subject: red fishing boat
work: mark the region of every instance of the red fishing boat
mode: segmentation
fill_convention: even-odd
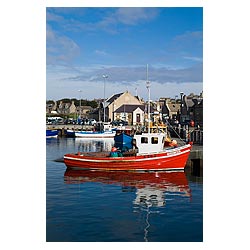
[[[74,168],[98,170],[127,170],[131,171],[142,170],[184,170],[192,145],[191,143],[180,146],[175,145],[171,147],[164,148],[164,144],[166,135],[165,133],[143,133],[138,135],[136,134],[131,137],[131,147],[128,147],[128,143],[126,142],[127,147],[118,149],[114,146],[110,152],[78,152],[64,155],[64,162],[68,168]]]

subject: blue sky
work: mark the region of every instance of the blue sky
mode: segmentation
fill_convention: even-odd
[[[79,90],[82,90],[81,97],[85,99],[104,98],[103,89],[104,83],[103,74],[108,75],[105,92],[107,97],[127,90],[133,94],[137,94],[147,100],[146,77],[146,65],[149,64],[149,80],[151,84],[151,98],[155,100],[161,97],[174,97],[181,92],[188,94],[192,92],[198,94],[203,90],[203,9],[199,7],[179,7],[141,8],[131,7],[113,8],[109,7],[103,8],[67,8],[46,8],[46,61],[47,65],[46,84],[46,99],[79,98]]]

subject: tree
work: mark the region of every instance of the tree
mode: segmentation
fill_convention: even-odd
[[[57,104],[58,106],[60,102],[65,103],[70,103],[74,102],[75,106],[80,106],[80,100],[79,100],[75,98],[64,98],[56,101]],[[98,104],[96,100],[93,100],[81,99],[81,106],[91,106],[93,108],[97,108],[98,106]],[[54,104],[55,102],[55,101],[51,100],[47,100],[46,103],[47,104]]]

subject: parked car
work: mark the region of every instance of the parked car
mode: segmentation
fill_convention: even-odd
[[[67,118],[64,122],[64,124],[67,124],[65,125],[70,124],[75,124],[76,122],[77,121],[72,118]]]
[[[95,119],[90,119],[89,121],[89,125],[95,125],[97,123]]]
[[[47,117],[46,124],[51,124],[55,125],[60,124],[64,124],[64,119],[61,117]]]
[[[114,126],[124,126],[128,125],[128,122],[123,120],[115,120],[111,122],[111,125]]]
[[[89,120],[85,118],[80,119],[79,117],[77,120],[77,123],[75,124],[82,125],[88,125],[89,124]]]

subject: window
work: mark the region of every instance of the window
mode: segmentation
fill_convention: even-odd
[[[141,143],[148,143],[148,138],[146,137],[141,137]]]
[[[139,123],[140,123],[140,114],[136,114],[136,122]]]
[[[151,139],[151,143],[154,144],[158,144],[158,137],[152,137]]]

